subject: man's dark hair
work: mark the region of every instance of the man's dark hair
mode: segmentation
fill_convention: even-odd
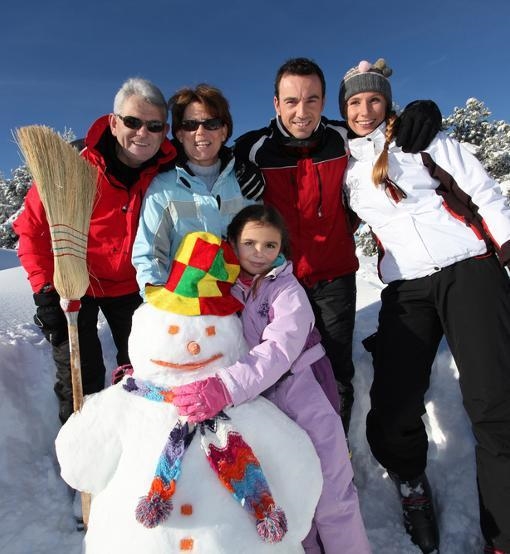
[[[326,87],[325,78],[322,70],[313,60],[306,58],[292,58],[285,62],[278,70],[275,78],[274,91],[276,98],[279,98],[279,85],[282,78],[285,74],[296,75],[317,75],[321,81],[322,89],[322,96],[325,97]]]

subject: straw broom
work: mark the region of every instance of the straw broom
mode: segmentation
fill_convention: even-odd
[[[90,220],[96,193],[97,169],[80,156],[78,151],[48,127],[35,125],[16,129],[17,142],[24,156],[27,165],[36,184],[49,224],[54,260],[54,277],[53,284],[61,299],[60,304],[66,316],[68,327],[73,398],[73,410],[78,411],[83,403],[83,395],[77,321],[81,298],[85,293],[89,285],[89,276],[86,262],[87,242]],[[84,525],[87,526],[90,507],[90,495],[86,493],[81,494]]]

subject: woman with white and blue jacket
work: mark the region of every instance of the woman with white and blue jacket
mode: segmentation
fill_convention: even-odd
[[[179,90],[168,102],[172,115],[172,132],[178,153],[175,168],[154,178],[143,202],[138,230],[134,244],[132,260],[137,272],[137,280],[142,292],[148,282],[153,285],[166,283],[174,254],[184,235],[194,231],[206,231],[219,236],[225,236],[227,227],[234,215],[244,207],[257,201],[263,193],[263,178],[255,166],[249,168],[236,162],[230,149],[224,145],[231,135],[233,126],[228,102],[219,89],[206,84],[200,84],[195,89],[187,88]],[[243,172],[242,185],[238,180],[239,172]]]

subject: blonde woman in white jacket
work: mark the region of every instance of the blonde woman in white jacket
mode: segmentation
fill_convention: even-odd
[[[414,155],[403,152],[393,140],[395,118],[388,78],[391,72],[382,59],[373,65],[365,61],[347,72],[340,87],[340,109],[348,124],[350,157],[345,186],[349,207],[373,230],[379,249],[379,275],[387,286],[382,293],[378,329],[373,348],[374,378],[371,390],[371,409],[367,417],[367,437],[374,456],[387,470],[400,492],[407,532],[424,553],[433,552],[439,548],[439,535],[429,484],[425,475],[428,441],[422,417],[425,412],[424,397],[429,385],[431,367],[442,336],[446,337],[459,371],[461,391],[476,441],[476,458],[481,530],[486,543],[484,552],[493,554],[510,553],[510,327],[510,280],[504,268],[510,261],[510,212],[498,187],[475,158],[456,141],[440,132],[423,152]]]

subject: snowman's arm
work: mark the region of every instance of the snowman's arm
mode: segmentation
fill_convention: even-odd
[[[113,386],[99,393],[85,397],[85,401],[81,410],[74,413],[62,427],[56,438],[55,444],[57,456],[61,469],[62,478],[73,488],[95,494],[101,491],[106,485],[115,471],[121,452],[121,447],[117,429],[119,424],[119,414],[123,414],[118,405],[118,399]]]
[[[315,321],[313,312],[309,301],[304,290],[294,278],[274,299],[272,303],[267,325],[262,334],[261,342],[255,346],[236,363],[228,367],[220,369],[217,374],[224,384],[232,397],[233,405],[238,405],[254,398],[274,384],[288,371],[292,370],[305,348],[306,343]],[[245,318],[242,325],[250,325],[250,318]]]

